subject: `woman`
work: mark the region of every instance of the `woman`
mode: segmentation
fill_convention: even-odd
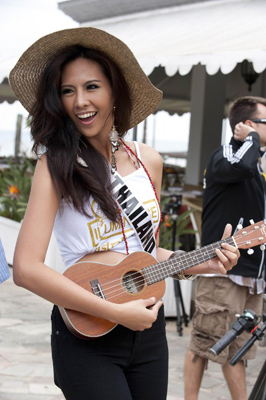
[[[14,280],[16,284],[22,286],[55,304],[52,314],[52,348],[55,382],[61,389],[68,400],[81,400],[91,398],[123,400],[132,399],[165,399],[167,390],[168,355],[162,301],[154,295],[140,295],[136,300],[132,295],[137,288],[131,288],[130,283],[124,282],[132,291],[128,301],[120,304],[104,300],[105,294],[97,279],[90,281],[92,293],[62,274],[70,270],[73,264],[88,271],[94,267],[97,271],[102,264],[115,271],[126,255],[144,250],[160,261],[167,260],[172,252],[159,248],[158,232],[161,215],[158,201],[162,176],[162,160],[158,153],[147,145],[122,141],[126,131],[139,123],[155,110],[161,100],[161,92],[153,86],[140,67],[134,56],[124,43],[103,31],[92,28],[77,28],[53,33],[37,41],[22,56],[10,74],[11,85],[18,98],[31,115],[31,130],[34,143],[33,148],[38,157],[30,198],[19,236],[14,258]],[[93,340],[85,340],[78,329],[74,329],[64,312],[68,309],[115,325]],[[185,273],[220,272],[224,273],[235,265],[239,256],[238,250],[224,243],[222,251],[216,250],[217,258],[186,271]],[[53,229],[66,268],[60,273],[44,264],[45,256]],[[230,226],[226,226],[225,236],[230,236]],[[186,278],[182,272],[176,278]]]

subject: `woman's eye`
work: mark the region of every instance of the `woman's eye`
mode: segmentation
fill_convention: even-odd
[[[63,88],[61,91],[61,95],[69,94],[72,93],[72,89],[68,88]]]
[[[93,90],[98,88],[99,86],[96,84],[90,84],[88,85],[87,86],[87,90]]]

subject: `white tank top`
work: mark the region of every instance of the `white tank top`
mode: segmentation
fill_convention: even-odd
[[[91,198],[86,208],[91,218],[85,216],[63,201],[61,210],[57,212],[54,225],[54,232],[56,239],[65,267],[65,269],[59,272],[64,272],[66,268],[72,265],[87,254],[95,252],[111,250],[121,253],[126,254],[126,249],[120,221],[116,222],[110,221],[102,212],[95,200]],[[154,191],[147,175],[141,165],[140,168],[128,175],[122,178],[130,190],[147,211],[151,219],[154,233],[155,233],[159,225],[160,215],[160,208],[155,196]],[[122,215],[125,235],[127,239],[129,254],[134,252],[143,250],[137,237],[126,216]],[[138,158],[141,159],[138,144],[134,142]],[[156,258],[156,247],[151,254]]]

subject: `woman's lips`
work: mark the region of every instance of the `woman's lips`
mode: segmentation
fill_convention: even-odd
[[[77,117],[79,120],[81,124],[87,125],[91,124],[94,120],[97,114],[97,112],[90,112],[86,113],[77,115]]]

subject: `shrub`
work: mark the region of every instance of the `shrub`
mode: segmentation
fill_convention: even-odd
[[[25,157],[20,158],[15,160],[11,158],[5,158],[6,165],[7,166],[0,171],[0,215],[7,218],[20,222],[23,218],[26,210],[31,187],[33,174],[35,167],[35,162],[32,160]]]

